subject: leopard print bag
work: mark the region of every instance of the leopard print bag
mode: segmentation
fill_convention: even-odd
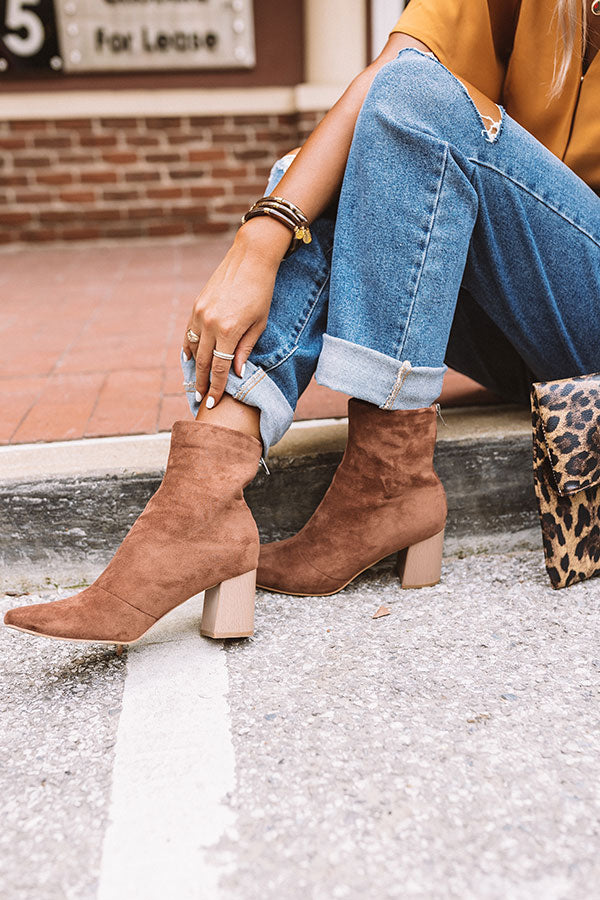
[[[534,483],[541,525],[546,567],[552,586],[558,589],[600,574],[600,373],[532,384],[531,394],[533,437],[533,459]]]

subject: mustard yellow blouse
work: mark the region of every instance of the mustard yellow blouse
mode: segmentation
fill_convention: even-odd
[[[582,78],[581,54],[574,54],[563,91],[556,99],[549,101],[549,90],[552,80],[558,26],[555,0],[472,0],[412,0],[392,31],[407,34],[425,43],[451,71],[472,84],[494,101],[502,104],[510,115],[562,160],[596,191],[600,194],[600,50]]]

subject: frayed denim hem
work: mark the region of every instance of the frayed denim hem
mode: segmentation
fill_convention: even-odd
[[[430,406],[441,394],[443,378],[448,366],[434,367],[413,366],[409,360],[402,361],[366,347],[325,334],[315,377],[319,384],[347,394],[375,405],[383,409],[415,409]]]
[[[263,456],[267,456],[271,446],[281,439],[292,423],[294,413],[286,398],[274,382],[263,369],[248,361],[243,379],[230,372],[225,391],[236,399],[260,410],[260,430],[263,447]],[[183,351],[180,358],[184,377],[184,385],[190,409],[195,418],[200,405],[195,398],[195,359],[185,360]]]

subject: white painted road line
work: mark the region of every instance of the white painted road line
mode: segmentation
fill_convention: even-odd
[[[227,698],[228,680],[223,646],[187,630],[184,638],[132,648],[129,653],[122,711],[118,730],[109,821],[104,843],[97,900],[163,900],[168,897],[180,900],[217,900],[219,872],[211,848],[233,822],[233,815],[225,803],[225,795],[234,788],[234,753],[231,738]]]

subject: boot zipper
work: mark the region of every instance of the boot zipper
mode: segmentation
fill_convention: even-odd
[[[435,409],[437,414],[444,425],[446,427],[448,427],[447,424],[444,419],[441,411],[441,407],[439,403],[435,403]]]

